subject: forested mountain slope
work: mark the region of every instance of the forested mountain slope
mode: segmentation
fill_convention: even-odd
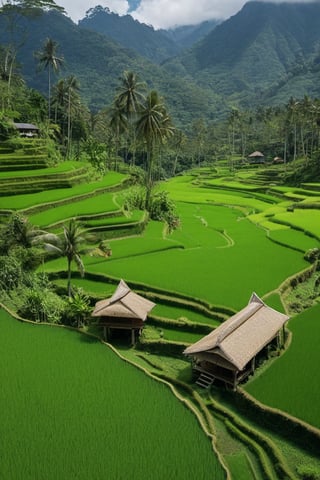
[[[204,37],[216,27],[222,21],[218,20],[208,20],[210,21],[205,21],[197,25],[191,25],[181,26],[167,30],[162,30],[162,32],[170,38],[174,40],[178,47],[182,49],[190,47]]]
[[[270,96],[278,95],[278,100],[286,100],[290,92],[290,84],[295,82],[295,77],[308,74],[305,82],[300,77],[299,86],[294,88],[294,93],[298,96],[320,93],[319,70],[320,46],[320,31],[319,27],[320,13],[320,2],[295,4],[287,3],[276,4],[263,2],[248,2],[240,12],[218,26],[200,42],[180,57],[166,63],[166,67],[169,71],[177,69],[177,61],[184,71],[198,80],[199,84],[206,84],[229,99],[240,100],[246,103],[256,103],[261,100],[261,96],[269,92]],[[279,89],[288,83],[287,88]],[[313,87],[318,82],[317,88]]]
[[[132,49],[143,56],[154,62],[160,62],[178,53],[178,47],[175,41],[162,31],[156,31],[153,27],[138,22],[130,15],[121,16],[112,12],[107,8],[98,6],[88,11],[85,18],[79,21],[79,26],[105,35],[109,38],[117,42],[126,48]]]
[[[48,72],[39,70],[34,53],[42,49],[45,41],[49,37],[59,44],[57,56],[63,56],[65,63],[59,74],[52,78],[52,82],[57,81],[59,77],[76,76],[80,83],[82,97],[93,111],[103,108],[110,104],[115,94],[115,89],[124,70],[132,70],[138,74],[142,80],[146,82],[149,88],[157,89],[164,98],[173,117],[175,122],[179,125],[190,123],[195,116],[210,116],[215,111],[221,109],[221,102],[220,97],[208,89],[198,87],[190,76],[181,77],[178,72],[173,74],[139,55],[133,50],[126,49],[104,35],[82,28],[73,23],[69,18],[57,12],[51,11],[39,17],[20,20],[15,28],[16,38],[10,39],[4,18],[0,14],[0,44],[5,46],[13,41],[18,46],[17,59],[21,67],[21,71],[29,86],[39,90],[47,95],[48,90]]]
[[[213,30],[219,22],[218,20],[205,21],[197,25],[192,25],[182,26],[165,30],[164,29],[156,30],[151,26],[139,22],[130,15],[121,16],[112,12],[107,7],[97,6],[87,11],[85,18],[79,21],[79,26],[103,34],[117,42],[124,47],[132,49],[153,62],[159,63],[177,54],[183,49],[191,46]]]
[[[81,96],[93,112],[110,105],[114,96],[119,77],[126,70],[133,70],[149,87],[157,90],[163,96],[176,125],[183,128],[200,118],[213,120],[229,113],[232,107],[254,108],[258,105],[286,103],[290,97],[302,98],[306,95],[320,97],[320,2],[295,4],[289,3],[274,4],[254,1],[246,4],[239,13],[212,29],[209,22],[210,31],[204,38],[189,49],[159,64],[147,58],[148,54],[161,55],[164,51],[167,56],[175,43],[186,42],[187,29],[160,32],[136,22],[127,15],[120,21],[115,14],[106,13],[104,9],[93,10],[116,21],[111,29],[114,33],[116,29],[126,30],[126,25],[137,27],[136,43],[150,43],[144,56],[136,51],[134,41],[135,29],[118,32],[122,40],[126,37],[132,48],[127,48],[104,34],[77,25],[61,13],[50,11],[39,17],[20,20],[15,29],[15,34],[20,34],[19,38],[11,39],[4,17],[0,15],[0,45],[7,46],[14,40],[22,73],[28,84],[46,94],[48,90],[48,71],[39,71],[34,53],[42,49],[45,39],[49,37],[59,44],[58,54],[65,58],[65,68],[59,72],[59,77],[76,76],[81,86]],[[89,14],[87,24],[93,20]],[[203,32],[204,24],[197,30]],[[52,81],[59,80],[57,75]],[[143,42],[143,35],[148,35]]]

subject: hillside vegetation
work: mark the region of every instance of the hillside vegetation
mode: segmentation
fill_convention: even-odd
[[[65,74],[74,74],[79,78],[83,97],[91,110],[100,109],[110,102],[112,91],[122,70],[133,69],[153,87],[162,91],[179,125],[189,124],[194,117],[209,119],[225,115],[232,106],[247,107],[287,102],[291,96],[301,99],[304,95],[319,96],[319,66],[318,56],[319,31],[317,24],[320,6],[317,2],[298,4],[275,4],[264,2],[248,2],[240,12],[217,26],[211,25],[202,29],[191,48],[177,55],[179,33],[157,31],[133,20],[130,16],[120,17],[102,9],[94,9],[77,25],[59,12],[49,12],[39,17],[23,21],[19,28],[26,32],[23,36],[23,42],[16,38],[17,43],[21,45],[17,54],[24,75],[28,80],[28,85],[46,92],[46,76],[37,71],[33,56],[47,37],[54,38],[59,44],[65,60]],[[8,39],[6,19],[0,14],[0,43],[6,44]]]

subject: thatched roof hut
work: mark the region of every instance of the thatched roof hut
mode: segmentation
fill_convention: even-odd
[[[262,152],[258,151],[255,151],[248,155],[248,158],[251,163],[264,163],[265,159],[264,155]]]
[[[120,329],[131,330],[132,334],[132,343],[135,343],[135,333],[141,331],[147,318],[148,313],[154,308],[155,304],[149,300],[133,292],[123,280],[121,280],[118,285],[116,290],[111,298],[99,301],[96,304],[92,316],[99,317],[98,324],[104,327],[105,338],[108,332],[110,334],[111,329]]]
[[[255,370],[255,356],[277,338],[287,320],[290,317],[275,310],[268,306],[254,293],[253,293],[247,306],[227,320],[209,334],[194,344],[185,349],[184,354],[194,358],[196,370],[211,372],[213,376],[235,386],[242,380]]]
[[[35,125],[30,123],[16,123],[18,122],[14,123],[15,128],[19,131],[21,137],[27,137],[31,138],[35,136],[38,136],[39,132],[39,128]]]

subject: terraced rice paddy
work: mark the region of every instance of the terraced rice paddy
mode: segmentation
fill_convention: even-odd
[[[71,189],[67,188],[63,188],[46,191],[45,194],[41,192],[29,194],[16,195],[7,197],[5,196],[0,196],[0,209],[24,210],[30,207],[34,207],[38,205],[48,204],[69,199],[75,199],[84,195],[93,195],[103,189],[113,187],[126,179],[126,176],[117,172],[109,172],[106,176],[99,180],[88,183],[77,185]]]
[[[104,213],[110,213],[119,210],[119,207],[114,203],[113,194],[109,193],[104,193],[98,197],[94,197],[79,201],[75,201],[70,204],[65,205],[29,216],[31,222],[44,228],[53,224],[60,222],[62,222],[68,218],[84,216],[85,215]]]
[[[218,479],[226,477],[208,441],[191,412],[177,402],[165,386],[157,383],[116,357],[109,349],[88,337],[62,329],[17,324],[1,311],[0,318],[3,333],[0,345],[5,360],[0,375],[3,388],[0,392],[0,448],[5,460],[0,466],[0,477],[9,480],[84,478],[146,478],[146,472],[152,472],[151,478]],[[303,270],[309,265],[303,258],[304,251],[319,246],[318,210],[310,209],[287,211],[293,202],[315,203],[318,194],[314,191],[273,186],[262,192],[263,181],[253,183],[249,172],[240,172],[238,178],[213,179],[210,169],[172,179],[161,186],[177,204],[182,225],[169,236],[161,223],[150,221],[143,233],[129,236],[129,230],[122,230],[118,239],[115,232],[108,239],[113,256],[106,258],[83,254],[87,277],[81,280],[74,275],[72,281],[94,297],[107,297],[113,293],[114,283],[119,278],[151,292],[159,288],[163,295],[185,297],[231,310],[242,308],[254,291],[276,309],[283,310],[278,288],[287,278]],[[289,321],[294,338],[290,349],[246,386],[248,391],[266,404],[279,408],[320,428],[317,401],[319,380],[317,339],[319,335],[316,317],[320,312],[317,307]],[[110,173],[103,180],[63,189],[25,195],[0,197],[0,209],[21,210],[36,207],[30,218],[33,223],[46,227],[74,216],[85,217],[86,226],[92,228],[113,226],[117,228],[143,219],[141,212],[134,211],[128,218],[121,211],[121,194],[105,191],[126,179],[124,175]],[[243,438],[243,430],[235,433],[239,426],[227,432],[225,417],[220,413],[214,417],[224,459],[231,471],[233,480],[266,478],[259,456],[265,456],[272,471],[273,461],[257,442],[254,453]],[[159,301],[145,332],[147,337],[165,342],[192,343],[201,337],[190,328],[178,328],[181,318],[197,324],[217,326],[218,322],[191,308],[186,298],[185,307]],[[158,375],[165,373],[172,380],[191,382],[191,368],[186,360],[157,352],[153,354],[118,345],[123,354]],[[297,459],[305,458],[281,438],[276,438],[293,468]],[[40,267],[49,272],[65,272],[66,259],[55,259]],[[59,279],[58,286],[65,286],[66,280]],[[12,456],[12,451],[19,451],[19,456]],[[304,231],[309,232],[315,237],[304,235]],[[109,218],[94,217],[100,214]]]
[[[320,429],[320,414],[319,391],[320,380],[319,359],[319,349],[320,327],[319,317],[320,313],[320,304],[289,320],[289,327],[293,334],[292,343],[286,353],[277,361],[272,364],[262,375],[257,377],[246,386],[246,390],[262,402],[274,408],[278,408],[315,426]]]
[[[165,478],[215,480],[224,479],[224,473],[213,452],[211,444],[200,428],[194,415],[174,398],[167,387],[149,378],[135,368],[123,362],[109,349],[93,339],[61,328],[22,324],[14,320],[1,309],[0,314],[1,331],[0,346],[2,367],[0,373],[0,446],[1,454],[0,477],[7,480],[61,479],[146,478],[146,472],[152,472],[151,478],[161,480]]]
[[[276,244],[267,239],[266,233],[245,219],[241,219],[236,211],[225,207],[205,206],[203,213],[200,206],[189,205],[185,209],[190,213],[184,216],[185,208],[181,209],[183,230],[174,234],[171,238],[185,244],[185,248],[157,252],[153,252],[153,241],[148,241],[148,232],[142,241],[145,246],[143,255],[117,258],[117,240],[112,241],[113,256],[109,260],[86,259],[86,268],[90,273],[103,274],[156,286],[172,292],[184,293],[192,297],[200,298],[217,305],[226,305],[233,308],[240,308],[247,302],[253,290],[261,296],[276,288],[289,276],[305,268],[307,264],[299,253]],[[56,261],[47,266],[51,269],[58,269],[62,267],[61,262]],[[199,217],[203,217],[206,223],[202,222]],[[221,232],[224,225],[224,233]]]

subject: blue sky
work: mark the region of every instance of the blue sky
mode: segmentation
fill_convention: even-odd
[[[142,0],[56,0],[57,4],[63,6],[66,10],[68,14],[75,22],[84,17],[86,11],[98,5],[109,8],[113,12],[123,15],[129,12],[135,18],[141,22],[152,25],[156,28],[168,28],[183,25],[197,24],[205,20],[216,19],[225,19],[237,13],[247,1],[245,0]],[[311,1],[315,1],[319,2],[320,0],[299,0],[299,3]],[[280,3],[284,0],[273,0],[274,3]],[[293,3],[298,0],[285,0],[289,3]]]

